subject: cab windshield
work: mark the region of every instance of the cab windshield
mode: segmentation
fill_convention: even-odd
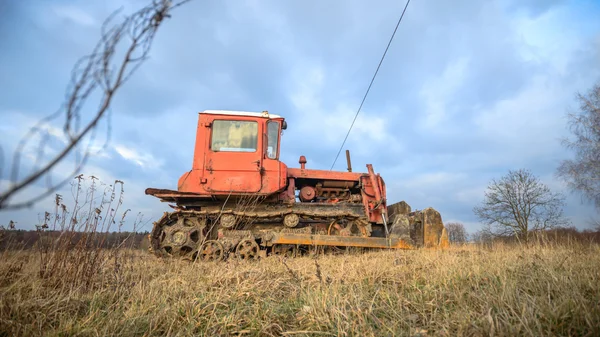
[[[213,122],[211,142],[211,150],[217,152],[254,152],[257,150],[258,132],[258,123],[251,121],[240,121],[216,120]]]

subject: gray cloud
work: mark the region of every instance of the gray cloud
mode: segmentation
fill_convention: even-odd
[[[549,10],[567,2],[564,0],[528,0],[526,1],[508,1],[508,9],[512,11],[522,11],[526,13],[532,17],[538,17],[543,14]]]
[[[553,181],[552,173],[559,160],[567,155],[557,139],[566,134],[563,116],[576,90],[585,90],[598,75],[598,26],[591,15],[579,18],[583,24],[546,39],[543,29],[564,23],[570,15],[581,12],[559,1],[499,2],[460,1],[451,3],[412,2],[345,148],[351,149],[355,170],[371,162],[386,180],[390,201],[406,200],[417,209],[432,206],[442,211],[445,220],[465,221],[471,231],[478,227],[471,208],[481,200],[487,182],[513,168],[527,167],[560,190],[562,185]],[[295,168],[300,154],[307,155],[310,168],[329,169],[404,4],[385,1],[368,4],[356,1],[286,3],[249,1],[233,5],[222,2],[191,2],[169,20],[157,36],[151,58],[119,94],[113,104],[111,143],[104,156],[92,159],[88,172],[95,170],[126,181],[128,201],[154,218],[169,208],[143,193],[145,187],[175,188],[178,177],[191,167],[198,111],[206,109],[265,110],[285,116],[290,124],[282,143],[282,161]],[[9,39],[0,58],[0,74],[12,81],[0,98],[0,114],[9,118],[17,111],[31,117],[54,111],[60,105],[72,63],[91,49],[99,34],[98,24],[116,7],[115,3],[98,4],[57,2],[11,9],[21,18],[11,23],[20,33]],[[579,221],[594,212],[571,197],[567,211]],[[0,215],[0,224],[10,217],[29,218],[26,213]],[[550,39],[565,43],[563,50],[555,51]],[[141,6],[144,2],[126,3],[128,10]],[[335,168],[344,170],[343,153]]]

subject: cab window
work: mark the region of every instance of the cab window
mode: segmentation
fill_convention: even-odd
[[[277,159],[278,144],[279,138],[279,123],[274,121],[269,121],[267,124],[268,135],[267,140],[267,157],[270,159]]]
[[[258,132],[258,123],[250,121],[241,121],[215,120],[212,125],[211,150],[217,152],[254,152],[257,150]]]

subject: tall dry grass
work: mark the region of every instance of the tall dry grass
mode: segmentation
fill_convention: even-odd
[[[149,253],[129,246],[126,240],[106,244],[107,233],[119,229],[127,212],[120,211],[123,201],[123,185],[118,181],[111,185],[101,185],[93,179],[89,186],[83,186],[80,176],[73,188],[75,202],[69,211],[57,196],[54,216],[46,215],[38,230],[39,237],[35,249],[25,250],[9,242],[0,253],[0,336],[123,336],[319,336],[323,335],[342,336],[595,336],[600,334],[600,245],[591,242],[550,240],[543,237],[527,246],[496,243],[477,246],[453,247],[447,250],[386,251],[348,251],[342,254],[309,256],[287,259],[278,255],[244,263],[233,258],[225,262],[207,263],[160,259]],[[257,200],[241,200],[238,205],[255,205]]]
[[[124,197],[124,182],[117,180],[109,186],[92,175],[87,179],[82,175],[78,175],[71,186],[73,200],[70,206],[63,202],[63,195],[56,194],[54,201],[53,212],[45,212],[34,232],[28,234],[34,234],[33,242],[18,242],[18,236],[11,232],[0,231],[0,258],[5,262],[0,269],[0,274],[4,269],[11,275],[21,270],[29,260],[34,259],[36,263],[38,278],[44,281],[44,285],[56,288],[89,288],[96,285],[95,278],[107,276],[102,271],[110,264],[110,268],[120,268],[123,260],[131,250],[133,242],[129,237],[132,233],[114,240],[114,233],[120,232],[129,210],[121,211]],[[134,228],[140,224],[142,217],[139,213],[133,223]],[[9,280],[5,276],[4,283]]]
[[[15,336],[49,335],[108,336],[116,335],[139,336],[180,336],[184,335],[211,336],[322,336],[516,336],[598,336],[600,332],[600,252],[599,246],[574,243],[568,246],[543,244],[527,247],[499,245],[489,248],[473,247],[455,247],[445,251],[375,251],[285,259],[275,256],[252,262],[232,260],[218,263],[194,263],[160,259],[137,250],[134,258],[121,261],[120,269],[114,269],[110,263],[100,263],[90,286],[56,287],[39,277],[40,259],[30,254],[16,254],[0,262],[0,334]],[[21,268],[8,270],[21,260]]]

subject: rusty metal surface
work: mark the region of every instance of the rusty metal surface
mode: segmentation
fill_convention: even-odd
[[[295,193],[299,191],[300,202],[315,201],[341,205],[349,203],[362,203],[364,211],[369,221],[381,225],[386,214],[385,203],[385,190],[381,178],[373,173],[372,165],[367,165],[369,173],[342,172],[306,169],[306,157],[300,156],[300,168],[289,168],[277,158],[281,142],[278,138],[276,156],[267,155],[267,119],[255,115],[241,114],[225,115],[199,113],[192,169],[181,176],[178,182],[178,191],[159,189],[148,189],[145,193],[158,197],[162,202],[176,203],[175,209],[199,209],[216,204],[225,197],[234,200],[241,196],[257,196],[268,198],[267,203],[296,203]],[[211,148],[213,127],[223,120],[244,123],[255,123],[258,137],[252,140],[254,151],[222,151]],[[269,119],[278,123],[283,123],[283,118]]]
[[[372,248],[403,249],[413,249],[414,247],[401,239],[393,238],[392,239],[368,237],[350,236],[322,235],[303,234],[291,233],[277,233],[271,241],[274,244],[287,244],[300,245],[323,246],[346,246]]]
[[[307,162],[306,157],[302,155],[301,157],[300,155],[299,162],[300,166],[301,164],[301,169],[304,170],[305,168],[305,166]]]
[[[354,181],[359,181],[360,177],[366,174],[363,173],[347,172],[320,170],[308,169],[294,168],[288,168],[287,173],[288,177],[299,178],[307,178],[321,180],[331,180]]]
[[[238,216],[243,216],[257,218],[266,218],[280,216],[293,213],[301,216],[320,217],[341,217],[358,218],[365,217],[364,211],[361,204],[339,204],[317,203],[296,203],[289,205],[258,205],[245,210],[238,208],[209,208],[202,210],[181,210],[177,212],[181,214],[200,215],[209,215],[232,214]]]
[[[284,119],[280,117],[267,119],[261,116],[245,114],[234,114],[230,115],[203,113],[199,113],[192,170],[183,174],[180,178],[178,184],[178,190],[184,192],[191,192],[209,196],[220,195],[254,193],[261,195],[269,195],[283,191],[287,186],[287,166],[278,160],[281,140],[277,139],[277,146],[267,155],[267,142],[268,128],[267,123],[277,123],[281,129]],[[229,129],[222,124],[230,122],[249,123],[253,124],[252,131],[238,129],[231,125]],[[222,126],[218,146],[213,144],[215,139],[212,134],[218,122]],[[235,143],[243,140],[246,145],[227,145],[221,149],[221,145],[230,141]]]
[[[307,169],[306,156],[300,156],[298,168],[290,168],[280,160],[281,130],[285,122],[284,118],[272,115],[266,118],[262,115],[243,113],[199,113],[192,169],[180,176],[176,190],[149,188],[144,193],[158,198],[163,202],[173,203],[174,212],[165,214],[155,225],[151,235],[153,248],[169,255],[180,255],[211,260],[221,259],[231,253],[243,259],[252,259],[265,254],[269,247],[290,247],[295,245],[324,246],[346,246],[375,248],[408,249],[416,247],[443,247],[448,245],[447,234],[439,213],[432,209],[413,212],[406,203],[388,208],[386,187],[383,178],[367,163],[367,173],[353,172],[348,151],[347,156],[348,172]],[[268,123],[279,126],[277,136],[270,132]]]
[[[348,150],[346,150],[346,156],[347,164],[347,168],[348,172],[352,172],[352,168],[350,155],[350,151]]]
[[[310,186],[304,186],[300,189],[299,194],[299,198],[300,200],[305,202],[313,200],[316,196],[316,192],[314,187]]]
[[[296,227],[299,223],[300,219],[298,215],[294,213],[292,213],[284,216],[284,218],[283,223],[285,227],[291,228]]]
[[[197,193],[189,192],[184,192],[166,189],[148,188],[144,191],[146,195],[150,195],[158,197],[175,197],[182,198],[186,197],[193,198],[210,198],[208,197]]]
[[[164,213],[160,220],[156,222],[150,235],[151,247],[157,256],[174,256],[182,258],[190,258],[196,254],[198,246],[203,242],[206,235],[206,220],[193,216],[182,216],[172,213]]]

